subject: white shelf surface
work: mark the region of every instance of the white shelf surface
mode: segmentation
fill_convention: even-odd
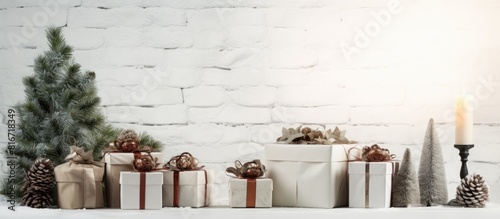
[[[164,208],[160,210],[136,210],[102,209],[66,210],[56,209],[34,209],[17,205],[15,213],[8,209],[5,203],[1,203],[0,218],[5,219],[23,218],[28,219],[43,219],[47,218],[54,219],[65,218],[78,219],[109,218],[129,219],[170,219],[174,218],[189,219],[195,219],[200,218],[207,219],[234,218],[239,219],[250,218],[255,219],[268,218],[273,219],[296,218],[318,218],[341,219],[360,218],[369,219],[374,218],[393,219],[455,219],[459,218],[470,219],[496,219],[500,218],[500,204],[489,204],[484,208],[466,208],[442,206],[405,208],[369,209],[342,208],[326,209],[304,208],[270,208],[254,209],[219,207],[195,208]]]

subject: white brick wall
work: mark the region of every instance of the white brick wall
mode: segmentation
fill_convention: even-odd
[[[6,142],[6,111],[24,98],[22,77],[32,74],[33,59],[47,48],[44,31],[47,26],[62,26],[67,40],[74,48],[75,59],[86,70],[95,70],[104,113],[112,125],[148,132],[166,144],[165,159],[184,151],[192,151],[204,164],[217,171],[214,203],[227,204],[227,178],[222,171],[236,159],[245,160],[263,157],[263,145],[274,142],[283,127],[295,127],[301,124],[316,125],[319,129],[339,127],[346,130],[349,138],[365,144],[380,143],[401,157],[405,147],[412,148],[415,161],[419,160],[426,123],[431,116],[436,120],[445,158],[450,198],[454,196],[460,164],[457,150],[453,148],[454,138],[454,95],[465,90],[476,97],[474,140],[476,147],[470,152],[469,170],[485,176],[491,187],[493,202],[499,202],[500,180],[499,138],[500,126],[500,65],[497,59],[500,53],[500,3],[488,0],[447,2],[401,0],[398,13],[393,13],[381,23],[375,16],[388,12],[388,4],[394,0],[282,0],[272,1],[212,0],[42,0],[36,1],[0,1],[0,74],[3,84],[0,88],[0,142]]]

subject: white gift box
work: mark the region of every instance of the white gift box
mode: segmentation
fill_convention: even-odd
[[[163,192],[163,207],[200,207],[209,206],[210,197],[210,193],[212,189],[214,172],[213,170],[182,171],[181,171],[162,171],[164,179]],[[178,172],[178,183],[175,179],[175,172]]]
[[[107,207],[112,208],[120,208],[120,172],[125,171],[134,171],[132,164],[134,159],[134,155],[132,152],[128,153],[122,152],[118,152],[114,153],[106,153],[104,157],[105,164],[105,177],[106,199]],[[162,153],[158,152],[154,152],[150,154],[155,158],[159,158],[158,159],[159,164],[163,163],[163,157]],[[141,154],[145,154],[144,152]]]
[[[272,197],[273,183],[272,179],[266,178],[249,179],[245,179],[231,178],[229,181],[229,203],[230,207],[236,208],[240,207],[245,208],[247,207],[252,208],[263,208],[272,206]]]
[[[121,203],[121,209],[130,209],[134,210],[141,209],[145,209],[149,210],[162,208],[162,194],[163,174],[160,172],[121,172],[120,177],[120,181],[121,187],[120,191]]]
[[[273,206],[329,208],[347,206],[348,191],[347,172],[348,159],[355,159],[354,156],[359,156],[360,150],[352,150],[350,155],[348,150],[358,145],[352,144],[322,145],[273,144],[265,146],[265,160],[267,171],[267,177],[273,179]]]
[[[399,162],[366,162],[358,161],[358,162],[349,162],[349,207],[356,208],[389,208],[391,205],[391,200],[392,182],[394,174],[397,173],[399,166]]]

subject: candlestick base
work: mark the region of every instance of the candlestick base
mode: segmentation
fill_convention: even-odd
[[[468,175],[468,171],[466,163],[467,163],[469,154],[469,149],[473,148],[475,146],[472,144],[456,144],[453,146],[459,150],[459,154],[461,158],[462,165],[461,166],[460,173],[460,177],[461,179],[466,178],[464,177]]]

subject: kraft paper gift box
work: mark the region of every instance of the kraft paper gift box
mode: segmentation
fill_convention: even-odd
[[[58,207],[65,209],[101,208],[104,207],[102,182],[104,177],[104,163],[98,165],[88,164],[79,164],[71,162],[68,162],[57,166],[54,170],[57,185]]]
[[[271,144],[265,146],[265,160],[267,171],[266,176],[273,180],[273,206],[296,207],[329,208],[347,206],[348,191],[347,172],[348,159],[354,160],[359,154],[360,150],[349,150],[357,145],[353,144],[316,145],[293,144]]]
[[[130,152],[131,153],[121,152],[117,152],[115,153],[106,153],[104,159],[106,164],[105,169],[105,181],[106,199],[107,207],[112,208],[120,208],[120,171],[134,171],[132,164],[134,157],[134,153]],[[152,152],[151,154],[154,158],[158,158],[158,163],[163,163],[163,156],[161,152]],[[145,154],[145,152],[142,153]]]
[[[141,210],[144,209],[149,210],[162,209],[162,193],[163,177],[163,173],[159,172],[120,172],[120,178],[121,190],[120,188],[121,209]]]
[[[391,197],[393,176],[397,173],[399,166],[399,162],[395,161],[391,162],[366,162],[358,161],[349,163],[349,207],[356,208],[389,208],[391,205]]]
[[[272,199],[273,183],[272,179],[266,178],[249,179],[245,179],[231,178],[229,181],[229,203],[230,207],[237,208],[268,208],[272,206]]]
[[[169,170],[165,171],[162,171],[164,177],[163,194],[163,207],[202,207],[210,205],[210,192],[212,191],[214,172],[213,170],[180,171],[174,171]]]

